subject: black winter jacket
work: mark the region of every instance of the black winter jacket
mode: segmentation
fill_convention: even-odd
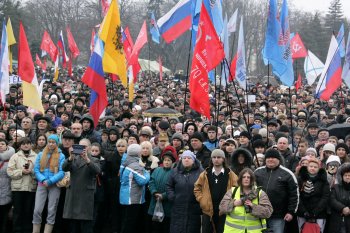
[[[281,165],[273,169],[270,169],[265,166],[257,168],[254,173],[256,177],[257,186],[261,186],[263,191],[266,192],[273,207],[272,218],[283,218],[287,213],[294,214],[297,212],[299,201],[299,193],[297,180],[294,174],[290,170]]]

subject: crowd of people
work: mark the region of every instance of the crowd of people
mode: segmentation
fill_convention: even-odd
[[[42,101],[45,113],[41,114],[24,106],[21,86],[17,84],[11,86],[9,95],[0,111],[0,232],[32,233],[69,232],[93,233],[104,232],[132,233],[139,232],[151,233],[162,232],[182,233],[263,232],[301,232],[312,225],[318,232],[350,232],[350,135],[346,132],[350,118],[347,90],[339,89],[327,103],[313,97],[313,87],[305,86],[293,95],[287,95],[290,90],[268,85],[265,81],[254,85],[248,94],[255,96],[255,102],[244,103],[245,91],[239,88],[235,92],[231,83],[225,88],[211,86],[209,91],[212,117],[208,119],[191,110],[188,105],[190,93],[184,94],[187,90],[185,82],[166,77],[161,81],[154,75],[143,73],[136,84],[134,102],[129,102],[127,89],[118,81],[114,82],[105,77],[109,100],[104,116],[96,123],[89,113],[89,90],[80,80],[85,69],[75,69],[73,77],[61,76],[58,82],[46,81],[43,86]],[[177,110],[182,116],[145,117],[144,112],[149,109],[162,107]],[[344,124],[337,132],[329,130],[333,124]],[[43,77],[42,70],[37,70],[38,77]]]

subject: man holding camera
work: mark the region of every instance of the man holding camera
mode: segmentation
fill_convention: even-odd
[[[79,145],[73,145],[71,151],[69,158],[65,160],[62,169],[66,172],[70,171],[70,185],[67,189],[63,214],[63,218],[70,219],[71,221],[71,232],[74,233],[78,232],[91,233],[93,232],[93,222],[94,200],[94,195],[96,187],[96,175],[101,172],[99,161],[90,155],[91,144],[88,139],[82,139],[79,143]]]

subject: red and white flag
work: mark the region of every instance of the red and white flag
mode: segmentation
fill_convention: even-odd
[[[40,47],[40,49],[46,52],[50,57],[52,61],[55,61],[57,53],[58,52],[57,48],[53,42],[48,32],[46,30],[43,35],[42,41]]]
[[[147,37],[147,28],[146,21],[144,21],[143,25],[140,31],[135,43],[133,47],[132,52],[128,61],[129,66],[130,65],[133,65],[138,63],[138,60],[139,54],[143,46],[148,42]]]
[[[225,57],[223,45],[222,45],[209,16],[204,4],[202,4],[198,28],[196,44],[193,57],[189,85],[191,94],[190,101],[190,107],[198,112],[203,115],[210,119],[210,107],[208,91],[209,87],[208,82],[208,72],[216,67]]]

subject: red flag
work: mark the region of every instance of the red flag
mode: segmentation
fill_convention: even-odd
[[[295,59],[299,58],[303,58],[307,56],[307,51],[301,39],[301,38],[297,32],[294,37],[291,40],[291,45],[290,45],[292,53],[292,58]]]
[[[103,17],[106,16],[107,13],[110,5],[108,2],[108,0],[101,0],[102,11],[102,15]]]
[[[52,61],[55,61],[56,56],[58,51],[57,48],[53,42],[48,32],[46,30],[44,33],[40,47],[40,49],[48,53]]]
[[[72,77],[72,55],[71,53],[69,61],[67,62],[68,76],[71,77]]]
[[[131,63],[129,62],[133,49],[134,45],[133,40],[130,34],[128,27],[124,29],[123,36],[123,43],[124,49],[128,63],[129,64]],[[138,82],[137,81],[137,75],[141,69],[141,67],[138,61],[138,57],[137,59],[137,63],[132,65],[134,66],[133,67],[132,72],[133,70],[134,83]]]
[[[90,44],[90,48],[91,54],[92,54],[94,50],[94,46],[95,34],[95,30],[93,27],[92,31]]]
[[[112,74],[110,73],[109,75],[112,81],[113,82],[117,81],[119,79],[117,75],[116,74]]]
[[[67,27],[66,30],[67,32],[68,46],[72,55],[73,60],[75,57],[79,56],[80,52],[78,47],[77,46],[73,36],[69,27]]]
[[[297,92],[298,90],[302,85],[302,79],[300,73],[298,74],[298,78],[295,84],[295,88]]]
[[[45,70],[46,72],[47,64],[47,60],[45,56],[44,61],[42,66],[42,70]]]
[[[41,69],[43,65],[37,53],[36,55],[36,62],[35,60],[36,65],[40,67]]]
[[[230,69],[230,73],[231,75],[229,77],[228,81],[231,82],[235,79],[236,68],[237,60],[237,53],[236,53],[231,63]]]
[[[129,59],[128,64],[133,65],[137,64],[138,62],[139,53],[144,45],[147,43],[147,28],[146,21],[144,21],[143,25],[136,40],[135,44],[133,47],[132,52]]]
[[[160,81],[162,81],[163,77],[162,65],[162,61],[160,55],[159,57],[159,71]]]
[[[198,26],[197,41],[195,48],[192,62],[192,66],[189,83],[190,87],[191,96],[190,97],[190,107],[210,119],[210,108],[208,91],[209,87],[208,82],[208,72],[216,67],[225,57],[223,45],[222,45],[209,16],[204,4],[202,4],[199,22]]]

